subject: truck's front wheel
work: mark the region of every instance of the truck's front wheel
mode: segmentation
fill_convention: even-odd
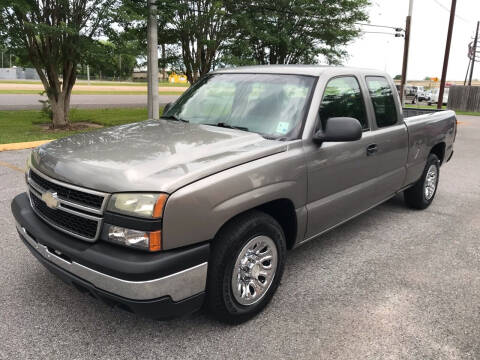
[[[267,214],[259,211],[251,211],[234,219],[221,230],[214,241],[210,258],[207,285],[207,305],[211,313],[221,321],[229,323],[241,323],[251,318],[263,309],[271,299],[279,284],[284,268],[286,253],[286,243],[283,231],[277,221]]]

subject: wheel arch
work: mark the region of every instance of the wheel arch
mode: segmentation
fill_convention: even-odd
[[[282,228],[286,239],[287,249],[292,249],[295,244],[297,236],[298,226],[297,217],[294,204],[289,198],[280,198],[269,201],[246,210],[239,213],[224,222],[222,226],[218,229],[217,234],[226,226],[240,216],[250,211],[257,210],[269,215],[277,221]]]
[[[432,154],[434,154],[438,157],[440,161],[440,165],[444,162],[446,146],[446,144],[445,142],[442,142],[438,143],[434,146],[433,147],[430,152]]]

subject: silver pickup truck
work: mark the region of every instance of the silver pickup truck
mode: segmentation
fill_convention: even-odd
[[[279,286],[288,251],[312,239],[402,192],[408,207],[425,210],[436,194],[440,166],[452,158],[456,129],[456,117],[453,111],[432,112],[416,110],[402,110],[393,81],[383,72],[339,67],[303,66],[260,66],[217,71],[202,78],[174,103],[167,106],[161,120],[150,120],[72,136],[35,148],[28,160],[26,174],[27,192],[14,197],[12,209],[21,239],[37,259],[50,270],[80,290],[131,312],[155,318],[167,318],[194,311],[204,305],[218,319],[232,324],[248,320],[264,308]]]

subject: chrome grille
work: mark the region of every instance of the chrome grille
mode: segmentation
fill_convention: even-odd
[[[90,206],[96,209],[100,209],[103,203],[104,197],[102,196],[91,194],[76,190],[51,182],[35,173],[36,172],[31,171],[30,174],[31,179],[37,184],[44,189],[48,190],[52,190],[58,193],[61,198],[80,204],[87,206]]]
[[[83,237],[86,237],[90,239],[94,239],[96,235],[98,226],[98,221],[89,219],[62,211],[55,210],[48,207],[47,206],[44,201],[39,198],[34,193],[31,197],[31,201],[34,209],[36,209],[40,214],[56,224],[67,232],[73,233]]]
[[[108,194],[92,190],[61,182],[51,178],[39,172],[35,169],[31,168],[28,174],[27,180],[31,205],[37,215],[50,225],[70,235],[90,242],[94,241],[98,238],[103,220],[102,215],[108,199]],[[49,204],[44,195],[54,195],[56,200],[56,205]]]

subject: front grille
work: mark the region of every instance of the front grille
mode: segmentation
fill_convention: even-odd
[[[44,201],[40,199],[32,192],[31,193],[32,205],[36,211],[54,225],[59,227],[67,231],[86,238],[95,239],[98,227],[98,221],[78,216],[61,210],[48,208]]]
[[[97,209],[101,208],[105,197],[102,196],[91,194],[76,190],[51,182],[35,173],[35,172],[31,170],[29,175],[32,180],[42,188],[45,190],[52,190],[57,192],[58,196],[64,199],[78,204]]]

